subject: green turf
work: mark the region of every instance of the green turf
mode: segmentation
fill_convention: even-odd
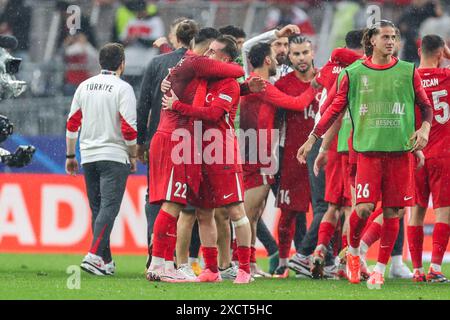
[[[285,279],[258,279],[249,285],[237,286],[228,281],[216,284],[201,284],[197,283],[185,284],[149,283],[143,276],[145,257],[139,256],[116,256],[117,274],[112,277],[97,277],[81,272],[80,289],[68,289],[67,284],[69,275],[65,272],[70,265],[79,265],[82,257],[78,255],[32,255],[0,254],[0,299],[165,299],[181,299],[185,300],[196,299],[210,299],[217,300],[236,299],[240,300],[257,299],[267,300],[282,299],[381,299],[385,300],[394,299],[450,299],[450,284],[416,284],[409,280],[387,280],[384,287],[380,290],[369,290],[364,283],[357,285],[352,285],[345,281],[296,279],[292,277]],[[450,263],[444,266],[444,273],[450,274]],[[261,260],[260,265],[266,268],[267,260]]]

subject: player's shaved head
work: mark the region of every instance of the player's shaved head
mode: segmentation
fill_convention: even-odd
[[[426,56],[431,56],[436,54],[442,49],[445,47],[445,41],[438,35],[427,35],[422,38],[421,49],[422,54]]]

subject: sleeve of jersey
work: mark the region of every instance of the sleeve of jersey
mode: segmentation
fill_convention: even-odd
[[[78,89],[75,94],[72,102],[70,111],[66,125],[66,137],[70,139],[77,139],[78,137],[78,132],[80,128],[81,124],[82,116],[82,112],[81,107],[78,101],[78,96],[79,94]]]
[[[361,58],[361,55],[347,48],[337,48],[332,51],[332,52],[330,60],[334,62],[338,63],[344,66],[347,66],[351,64],[357,60]]]
[[[432,124],[433,114],[433,110],[432,106],[424,89],[421,82],[421,78],[417,70],[415,70],[414,75],[414,89],[416,97],[415,100],[416,105],[419,107],[421,114],[422,122],[426,121],[430,123],[430,125]]]
[[[327,93],[327,97],[324,103],[320,106],[320,111],[321,117],[331,104],[336,96],[337,92],[337,80],[330,89],[329,93],[328,91]]]
[[[348,103],[347,97],[348,89],[348,79],[346,75],[342,78],[339,89],[336,95],[331,104],[324,113],[320,120],[313,131],[313,134],[317,137],[321,137],[329,129],[339,116],[345,109]]]
[[[244,72],[243,68],[239,65],[235,63],[226,63],[219,61],[214,60],[204,56],[192,60],[193,68],[197,77],[209,79],[216,78],[238,78],[244,76]]]
[[[265,91],[261,95],[262,99],[265,101],[282,108],[295,111],[301,111],[307,108],[312,102],[315,98],[316,92],[311,86],[304,92],[299,96],[295,97],[285,94],[272,84],[267,83]]]
[[[220,90],[215,98],[208,107],[195,107],[182,103],[178,100],[174,102],[173,107],[174,110],[186,116],[189,116],[198,119],[213,122],[218,122],[222,117],[225,113],[229,113],[239,97],[239,85],[235,82],[224,86]]]
[[[119,114],[120,114],[121,130],[126,145],[132,145],[136,144],[137,137],[136,122],[136,99],[133,90],[131,86],[127,86],[125,90],[122,93],[120,97]]]

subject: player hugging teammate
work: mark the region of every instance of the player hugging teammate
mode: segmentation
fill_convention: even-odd
[[[450,202],[448,192],[450,184],[449,103],[450,70],[440,67],[443,58],[450,58],[450,50],[438,35],[424,36],[420,53],[421,63],[419,68],[396,57],[399,41],[399,31],[391,22],[382,20],[365,30],[353,30],[346,35],[346,47],[333,50],[329,61],[319,70],[314,67],[314,45],[293,25],[262,34],[244,43],[243,56],[247,79],[241,84],[236,80],[244,76],[244,70],[236,61],[240,55],[236,39],[230,35],[215,34],[202,43],[194,43],[199,30],[194,21],[186,19],[178,23],[193,39],[179,62],[171,68],[161,86],[151,89],[164,91],[158,127],[149,145],[149,204],[161,205],[153,227],[152,250],[146,277],[149,281],[182,282],[220,282],[224,273],[219,269],[218,255],[224,262],[227,278],[232,278],[236,284],[248,284],[258,276],[287,277],[292,268],[298,277],[327,278],[346,278],[353,284],[365,279],[370,288],[379,288],[384,282],[385,269],[396,243],[401,253],[403,240],[400,222],[406,207],[413,207],[407,233],[414,270],[412,275],[396,252],[397,269],[389,275],[421,281],[447,282],[440,268],[449,237]],[[189,241],[176,233],[190,234],[178,228],[190,228],[191,224],[177,224],[180,213],[188,203],[195,208],[205,267],[197,277],[173,262],[178,241]],[[436,217],[433,239],[432,263],[426,276],[422,265],[423,221],[431,194]],[[261,220],[271,189],[281,213],[278,229],[279,260],[275,242],[270,234],[259,233],[265,226]],[[272,257],[270,274],[261,271],[256,264],[255,243],[260,234]],[[379,239],[380,243],[376,267],[369,273],[364,259],[369,246]],[[237,244],[234,253],[238,262],[236,268],[231,267],[229,231],[221,228],[230,224]],[[311,203],[315,215],[312,224],[306,229],[306,213]],[[235,132],[235,120],[240,115],[241,140]],[[289,260],[290,247],[293,239],[298,252]],[[225,223],[217,228],[215,217],[217,211]],[[250,131],[256,132],[256,139],[248,139]],[[334,258],[340,253],[339,264]]]

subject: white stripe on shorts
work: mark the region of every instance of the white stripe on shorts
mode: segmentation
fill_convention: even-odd
[[[169,183],[167,188],[166,199],[168,201],[172,200],[171,199],[172,190],[172,186],[173,178],[174,168],[172,167]]]
[[[237,186],[238,197],[239,201],[243,201],[242,191],[241,188],[239,180],[238,173],[235,173]]]

